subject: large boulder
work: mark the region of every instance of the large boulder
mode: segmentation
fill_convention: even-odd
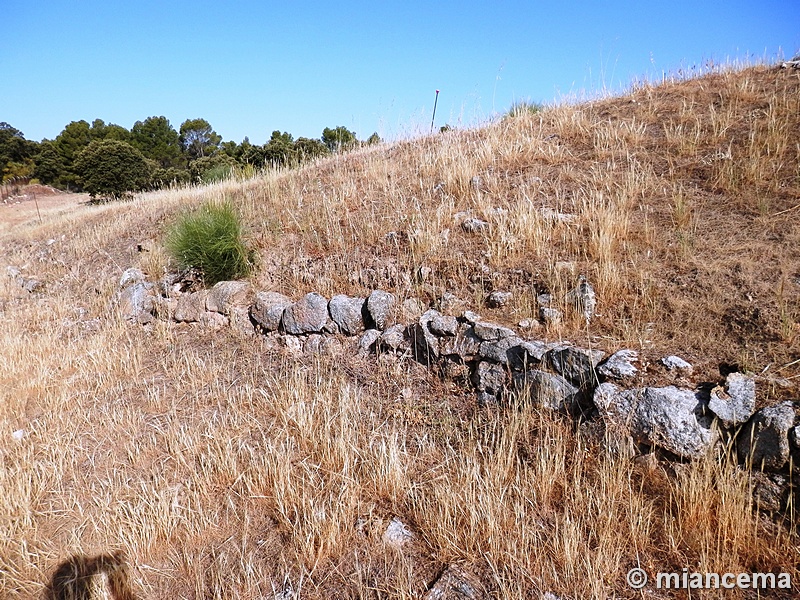
[[[774,471],[783,468],[789,459],[791,450],[789,437],[790,431],[794,426],[796,415],[794,404],[790,402],[784,402],[777,405],[764,408],[758,411],[740,433],[737,440],[737,451],[740,460],[761,470]]]
[[[336,295],[330,301],[328,306],[330,315],[342,333],[348,336],[356,335],[364,330],[364,319],[363,315],[365,303],[365,298],[355,298],[344,295]]]
[[[735,372],[728,375],[724,388],[717,386],[711,392],[709,403],[709,408],[720,420],[725,426],[732,427],[747,422],[754,413],[756,397],[754,378]]]
[[[292,304],[292,300],[286,296],[277,292],[268,291],[266,292],[257,292],[254,303],[250,310],[250,315],[254,322],[265,332],[277,331],[279,329],[283,314]]]
[[[288,334],[297,335],[308,333],[321,333],[328,322],[328,302],[325,297],[317,293],[309,293],[286,309],[283,314],[281,325],[283,331]]]
[[[423,596],[423,600],[483,600],[489,597],[479,579],[461,568],[454,565],[449,565]]]
[[[658,388],[650,387],[625,390],[612,383],[603,383],[596,388],[593,398],[594,403],[607,425],[619,430],[626,430],[636,442],[662,448],[684,458],[697,458],[705,455],[718,439],[716,432],[710,428],[709,419],[702,417],[704,402],[696,392],[671,386]]]

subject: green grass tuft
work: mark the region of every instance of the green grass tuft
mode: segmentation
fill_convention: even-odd
[[[237,279],[245,277],[251,272],[253,264],[253,252],[248,247],[245,241],[239,215],[229,202],[205,204],[193,213],[182,215],[168,231],[165,242],[166,248],[183,269],[191,267],[201,270],[206,285],[210,286],[220,281]]]

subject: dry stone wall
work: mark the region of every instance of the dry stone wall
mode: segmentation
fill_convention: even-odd
[[[751,375],[731,372],[721,386],[642,385],[637,351],[623,348],[608,356],[602,350],[531,339],[504,325],[485,321],[476,313],[463,309],[454,315],[431,309],[420,312],[407,301],[401,305],[392,293],[377,289],[365,298],[337,295],[329,300],[316,292],[295,300],[275,291],[254,291],[248,282],[222,281],[209,290],[185,291],[179,276],[149,283],[140,271],[130,268],[121,278],[115,303],[125,319],[142,325],[158,319],[197,323],[214,328],[229,326],[244,335],[263,335],[272,343],[295,353],[334,353],[349,351],[360,354],[383,353],[413,358],[446,377],[459,379],[473,388],[482,404],[502,404],[512,400],[527,402],[575,417],[603,423],[607,442],[617,447],[657,448],[678,459],[694,459],[720,448],[722,443],[733,440],[741,462],[767,472],[786,471],[790,462],[800,466],[800,428],[797,403],[789,402],[756,411],[756,381]],[[666,356],[660,362],[664,371],[674,373],[678,382],[691,372],[692,366],[678,356]],[[464,306],[452,297],[443,305]]]

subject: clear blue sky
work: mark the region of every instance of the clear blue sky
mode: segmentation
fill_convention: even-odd
[[[376,130],[383,138],[395,138],[428,129],[436,88],[441,90],[435,124],[469,125],[484,121],[521,99],[548,103],[568,95],[624,88],[636,78],[650,77],[714,60],[790,57],[800,50],[800,14],[796,0],[726,1],[683,0],[548,2],[497,1],[315,2],[143,0],[3,0],[0,39],[0,117],[32,139],[54,138],[69,121],[98,119],[128,127],[149,116],[165,115],[177,130],[186,118],[205,118],[225,140],[264,143],[275,128],[306,137],[320,137],[323,127],[345,125],[363,139]]]

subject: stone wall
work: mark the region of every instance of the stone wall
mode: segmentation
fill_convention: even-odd
[[[121,278],[116,304],[125,320],[145,324],[157,319],[195,323],[212,328],[231,327],[243,335],[263,335],[268,343],[295,353],[389,353],[414,359],[443,375],[472,387],[482,405],[523,401],[603,426],[605,443],[635,452],[656,448],[675,459],[693,459],[721,449],[733,440],[740,462],[767,473],[787,473],[789,464],[800,465],[800,428],[797,403],[787,402],[756,411],[756,380],[750,374],[730,373],[722,384],[709,383],[691,386],[687,382],[693,366],[675,355],[662,358],[659,366],[674,384],[643,386],[637,351],[623,348],[609,355],[599,349],[578,347],[566,342],[547,342],[526,337],[506,326],[485,321],[476,313],[462,309],[455,315],[427,309],[412,300],[400,304],[392,293],[376,289],[366,299],[337,294],[330,300],[314,292],[295,300],[275,291],[255,291],[247,281],[222,281],[209,290],[190,291],[182,278],[174,275],[159,282],[148,282],[140,271],[130,268]],[[464,304],[451,301],[443,304],[453,307]],[[781,487],[778,497],[787,495]]]

